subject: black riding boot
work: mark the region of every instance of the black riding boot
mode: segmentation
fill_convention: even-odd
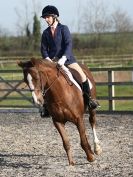
[[[87,79],[86,81],[82,83],[82,88],[84,96],[85,102],[87,102],[87,105],[90,107],[88,108],[94,109],[98,108],[100,106],[97,101],[91,98],[91,94],[89,84]]]

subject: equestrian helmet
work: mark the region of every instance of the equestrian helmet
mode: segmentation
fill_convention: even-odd
[[[43,18],[50,15],[59,17],[59,11],[58,10],[55,6],[49,5],[45,7],[44,8],[42,11],[42,16],[41,17]]]

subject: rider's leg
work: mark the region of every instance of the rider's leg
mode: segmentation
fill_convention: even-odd
[[[88,105],[91,109],[97,109],[95,108],[99,107],[99,105],[97,101],[91,98],[91,94],[90,87],[88,80],[86,77],[86,76],[83,71],[82,68],[77,64],[79,63],[73,63],[69,65],[69,67],[77,71],[80,76],[82,84],[82,88],[84,95],[84,96],[87,101]]]

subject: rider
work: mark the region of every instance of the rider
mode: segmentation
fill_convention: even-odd
[[[89,85],[88,80],[82,69],[76,61],[76,60],[73,55],[72,50],[72,38],[69,30],[67,26],[60,23],[58,17],[59,17],[59,13],[58,9],[54,6],[50,5],[47,5],[42,11],[42,15],[41,17],[47,22],[48,26],[43,32],[41,42],[41,50],[42,56],[43,58],[52,62],[52,60],[56,58],[58,64],[67,74],[68,72],[70,73],[67,67],[66,66],[73,69],[77,71],[81,78],[82,84],[82,88],[84,95],[87,100],[87,101],[89,108],[94,109],[96,109],[99,105],[97,101],[91,98],[91,94]]]

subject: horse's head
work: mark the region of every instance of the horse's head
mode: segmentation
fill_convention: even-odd
[[[28,86],[32,94],[33,99],[35,104],[42,106],[44,103],[44,102],[43,93],[42,95],[44,85],[46,84],[44,79],[43,78],[43,82],[41,76],[38,69],[37,68],[36,64],[37,60],[38,59],[31,59],[30,61],[24,62],[19,61],[18,64],[23,70],[24,80],[24,81]]]

